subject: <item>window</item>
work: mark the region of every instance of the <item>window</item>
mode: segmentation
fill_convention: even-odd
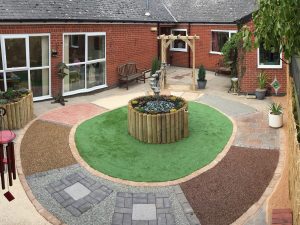
[[[34,100],[39,100],[51,97],[50,96],[50,39],[48,34],[34,34],[30,35],[6,35],[0,36],[0,50],[2,57],[0,57],[0,87],[1,91],[5,91],[11,88],[16,90],[21,88],[25,88],[29,89],[33,92]]]
[[[224,45],[237,31],[223,31],[213,30],[212,33],[212,40],[211,53],[220,54],[222,54],[221,51]]]
[[[68,64],[69,70],[69,74],[64,79],[64,94],[69,95],[76,93],[84,92],[100,88],[105,87],[106,83],[106,64],[105,33],[88,33],[84,34],[64,34],[64,63]]]
[[[282,68],[282,63],[281,58],[282,56],[280,52],[278,51],[273,52],[265,50],[263,44],[260,44],[260,46],[258,49],[258,68]]]
[[[180,40],[176,40],[171,43],[171,49],[169,50],[174,51],[178,51],[187,52],[187,45],[184,41]],[[174,36],[179,36],[177,35],[186,36],[187,34],[187,29],[172,29],[171,32]]]

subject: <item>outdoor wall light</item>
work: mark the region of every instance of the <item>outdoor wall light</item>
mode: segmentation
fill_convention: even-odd
[[[58,53],[56,49],[51,49],[51,56],[53,57],[57,57]]]

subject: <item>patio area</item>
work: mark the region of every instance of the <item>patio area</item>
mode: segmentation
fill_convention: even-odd
[[[219,111],[231,120],[233,124],[232,135],[224,149],[207,165],[180,179],[163,182],[137,182],[122,180],[100,173],[86,163],[77,152],[75,142],[72,137],[78,124],[88,119],[126,105],[130,99],[152,93],[149,84],[131,84],[128,91],[122,88],[117,88],[94,94],[69,98],[65,107],[45,101],[34,104],[36,118],[24,129],[18,131],[16,150],[19,157],[17,163],[19,178],[23,186],[17,180],[11,190],[17,199],[9,203],[1,196],[0,214],[6,215],[6,224],[83,224],[118,225],[194,225],[198,224],[207,225],[244,224],[250,225],[259,224],[266,224],[267,209],[266,204],[279,180],[283,169],[284,160],[283,155],[284,129],[273,129],[268,126],[267,118],[268,106],[272,102],[272,98],[261,101],[227,93],[230,87],[230,78],[223,76],[215,76],[213,72],[208,72],[206,89],[194,92],[185,87],[191,83],[191,69],[172,67],[168,69],[168,88],[163,93],[182,97],[197,104],[201,103]],[[10,207],[18,211],[18,216],[8,216]]]

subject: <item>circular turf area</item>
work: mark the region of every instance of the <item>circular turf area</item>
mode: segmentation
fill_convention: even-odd
[[[107,175],[122,179],[140,182],[160,182],[174,180],[184,177],[201,168],[210,163],[224,148],[231,136],[233,128],[232,122],[225,115],[210,107],[199,103],[189,102],[189,124],[190,134],[188,138],[172,144],[146,144],[138,141],[127,133],[127,107],[123,107],[103,114],[86,121],[77,127],[75,136],[76,146],[82,158],[93,168]]]

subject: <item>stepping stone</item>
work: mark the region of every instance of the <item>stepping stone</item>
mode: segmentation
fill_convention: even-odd
[[[77,201],[78,200],[86,196],[91,193],[91,191],[85,187],[85,186],[78,182],[69,187],[63,190],[67,193],[75,200]]]
[[[132,220],[143,220],[141,221],[150,220],[156,220],[156,205],[154,204],[133,204],[133,207]]]

